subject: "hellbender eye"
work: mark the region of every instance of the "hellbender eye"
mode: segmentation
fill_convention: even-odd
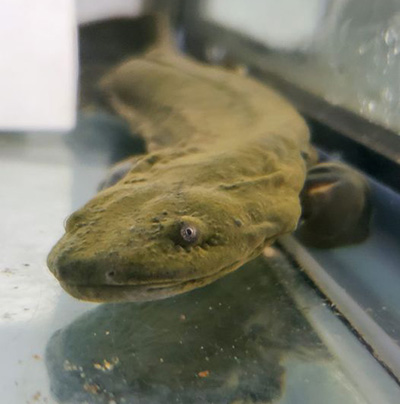
[[[182,237],[186,242],[190,243],[194,243],[197,241],[198,237],[198,231],[196,227],[187,223],[183,223],[180,230],[180,233]]]

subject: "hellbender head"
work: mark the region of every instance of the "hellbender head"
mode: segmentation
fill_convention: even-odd
[[[104,302],[153,300],[184,292],[208,284],[230,272],[260,253],[266,241],[265,230],[250,224],[241,202],[221,191],[199,187],[174,190],[161,183],[148,185],[144,183],[135,185],[134,192],[130,183],[111,187],[101,192],[81,209],[71,215],[66,224],[66,233],[49,254],[48,265],[64,289],[74,297],[85,300]]]

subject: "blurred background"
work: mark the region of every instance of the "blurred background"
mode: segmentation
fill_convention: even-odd
[[[197,18],[219,25],[254,41],[269,51],[265,62],[269,70],[276,72],[292,82],[336,105],[340,105],[397,132],[400,128],[400,119],[397,113],[399,102],[400,3],[396,0],[385,0],[378,2],[371,0],[284,0],[277,2],[270,0],[251,0],[245,8],[241,0],[203,0],[184,7],[195,10]],[[76,114],[78,75],[79,68],[78,53],[77,25],[111,18],[136,16],[151,8],[150,2],[141,0],[78,0],[74,2],[70,0],[39,0],[32,2],[25,0],[3,0],[0,18],[1,51],[4,56],[0,67],[0,126],[4,129],[17,130],[21,129],[72,128]],[[222,51],[216,48],[211,51],[217,59]],[[183,7],[175,2],[169,2],[177,9]]]

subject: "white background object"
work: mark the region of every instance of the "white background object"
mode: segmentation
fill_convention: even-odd
[[[70,0],[3,0],[0,5],[0,130],[39,130],[46,129],[66,130],[74,126],[76,113],[77,71],[76,22],[74,10],[74,2]]]
[[[77,74],[78,70],[77,51],[77,24],[123,16],[134,16],[141,13],[143,0],[3,0],[0,6],[0,131],[53,130],[69,130],[75,125],[77,101]]]
[[[142,0],[76,0],[77,19],[79,23],[84,23],[116,17],[132,17],[140,14],[142,10],[143,2]]]
[[[203,4],[203,12],[206,18],[242,33],[262,43],[274,48],[289,50],[295,50],[309,46],[313,39],[314,35],[320,24],[329,0],[249,0],[244,4],[243,0],[206,0]]]

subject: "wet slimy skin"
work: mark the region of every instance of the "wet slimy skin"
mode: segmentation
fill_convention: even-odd
[[[306,178],[307,167],[315,163],[305,122],[289,103],[271,89],[254,80],[223,69],[204,65],[166,49],[155,49],[118,67],[105,78],[102,84],[105,93],[114,110],[129,122],[133,132],[142,134],[147,144],[148,154],[124,161],[104,183],[104,189],[68,219],[65,234],[49,254],[48,266],[66,291],[79,299],[101,302],[134,301],[160,299],[206,285],[233,271],[258,255],[281,235],[295,231],[301,213],[300,195]]]

